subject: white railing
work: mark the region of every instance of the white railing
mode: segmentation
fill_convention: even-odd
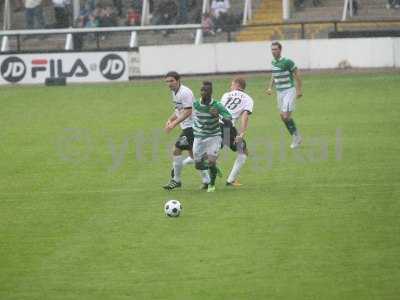
[[[11,21],[11,15],[10,0],[5,0],[3,10],[3,30],[6,30],[10,29]]]
[[[291,6],[291,1],[289,0],[282,0],[282,6],[283,20],[287,20],[290,18],[291,10],[290,12]]]
[[[142,5],[141,23],[142,26],[148,25],[149,24],[150,16],[150,5],[149,0],[143,0]]]
[[[79,28],[57,29],[31,30],[14,30],[0,31],[0,37],[2,35],[1,52],[5,52],[10,50],[9,43],[9,37],[16,36],[19,38],[22,36],[49,35],[65,35],[65,50],[74,50],[73,39],[74,34],[96,33],[119,32],[130,32],[130,38],[127,42],[128,48],[133,48],[137,47],[137,32],[171,30],[201,30],[201,24],[188,24],[184,25],[168,25],[146,26],[136,26],[114,27],[88,28]]]
[[[353,1],[345,0],[344,1],[343,12],[342,17],[342,21],[346,21],[347,17],[348,13],[350,17],[353,17]]]
[[[244,6],[243,19],[242,23],[243,25],[247,25],[248,23],[252,18],[252,1],[250,0],[245,0]]]

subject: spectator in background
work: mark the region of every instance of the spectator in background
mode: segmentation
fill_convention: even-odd
[[[213,0],[211,6],[211,11],[214,18],[217,19],[222,15],[220,14],[227,14],[230,8],[230,4],[229,0]]]
[[[142,10],[143,0],[132,0],[131,5],[132,8],[138,12],[141,13]]]
[[[217,31],[218,32],[222,31],[227,21],[228,16],[228,12],[230,8],[230,5],[229,0],[213,0],[211,6],[211,13],[214,19],[215,27]]]
[[[178,23],[182,24],[186,24],[188,21],[188,7],[189,5],[188,0],[179,0],[178,2],[179,12],[178,19]]]
[[[139,11],[132,7],[128,9],[126,23],[127,26],[136,26],[140,25],[141,17]]]
[[[132,10],[130,13],[128,9],[127,20],[127,22],[128,24],[133,22],[134,25],[141,25],[141,16],[143,4],[143,0],[132,0],[131,4],[131,8]],[[129,25],[129,26],[133,26],[133,25]]]
[[[196,2],[195,0],[189,0],[188,3],[188,11],[189,9],[188,19],[189,19],[191,23],[197,24],[202,22],[202,3],[199,1]]]
[[[24,6],[23,1],[21,0],[15,0],[15,3],[14,12],[18,12],[23,10]]]
[[[157,25],[167,25],[176,23],[176,18],[178,13],[178,9],[176,3],[172,0],[161,0],[155,8],[154,15],[154,24]]]
[[[204,36],[213,35],[215,35],[214,28],[214,23],[210,13],[204,13],[202,19],[202,28]]]
[[[43,14],[42,1],[43,0],[25,0],[25,9],[26,25],[27,29],[34,29],[35,27],[35,20],[36,20],[38,24],[38,28],[45,28],[45,22]]]
[[[73,41],[74,49],[78,51],[82,50],[84,41],[84,34],[80,33],[74,33],[73,36]],[[74,20],[73,27],[76,28],[84,28],[86,24],[87,19],[85,19],[85,17],[82,13],[82,11],[85,6],[82,6],[81,8],[80,15]]]
[[[349,0],[348,7],[349,11],[351,6],[349,5],[352,5],[353,9],[353,15],[357,15],[358,14],[359,4],[357,0]]]
[[[132,7],[137,10],[141,15],[143,3],[144,0],[131,0],[131,7]],[[153,0],[148,0],[148,7],[150,15],[153,13],[154,8],[154,4]]]
[[[85,17],[81,15],[80,16],[79,15],[75,21],[74,27],[77,28],[85,28],[86,26],[86,22],[87,24],[88,18],[90,16]]]
[[[99,26],[102,27],[110,27],[117,26],[117,22],[115,14],[114,16],[113,8],[109,6],[107,6],[107,7],[100,10],[99,22]]]
[[[122,0],[113,0],[113,4],[117,12],[118,17],[122,17],[123,13],[123,5]]]
[[[85,22],[86,22],[89,15],[92,10],[90,9],[90,5],[87,1],[84,5],[81,5],[80,12],[79,11],[79,16],[78,18],[82,17],[86,19]],[[75,25],[75,27],[80,27],[76,25]]]
[[[71,0],[52,0],[54,8],[56,25],[55,23],[55,28],[66,28],[70,26],[70,8]]]
[[[89,14],[87,21],[85,24],[85,28],[96,28],[100,26],[100,20],[98,15],[96,15],[96,10],[93,11],[93,12]],[[97,34],[93,33],[86,34],[90,40],[94,40],[96,39],[96,35]],[[102,35],[102,39],[104,39],[103,37]]]
[[[88,1],[84,4],[87,5],[89,10],[92,11],[94,11],[96,9],[97,5],[97,0],[86,0]]]
[[[97,16],[94,14],[92,13],[88,15],[88,19],[87,20],[84,24],[84,27],[87,28],[94,28],[99,27],[99,20]]]

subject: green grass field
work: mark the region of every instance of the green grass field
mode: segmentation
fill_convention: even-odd
[[[169,149],[179,130],[167,137],[161,130],[171,111],[170,94],[161,80],[127,84],[72,86],[52,88],[38,87],[0,88],[0,111],[0,299],[336,299],[400,299],[400,139],[400,75],[392,74],[328,74],[304,76],[304,99],[298,102],[295,119],[304,137],[304,146],[296,152],[289,149],[290,140],[278,117],[274,97],[264,96],[265,77],[248,77],[248,91],[255,100],[255,112],[251,118],[247,141],[252,154],[241,174],[242,187],[234,190],[224,187],[224,178],[219,180],[214,195],[199,191],[200,177],[192,166],[184,169],[182,190],[167,192],[160,187],[167,182],[171,163]],[[169,199],[180,199],[184,208],[182,216],[174,219],[164,216],[163,203]],[[224,150],[221,155],[221,168],[227,177],[235,156]],[[230,77],[214,79],[216,97],[229,87]],[[184,81],[198,94],[201,79]]]

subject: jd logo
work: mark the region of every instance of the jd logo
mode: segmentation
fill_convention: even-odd
[[[24,61],[17,57],[10,57],[6,59],[5,59],[1,65],[0,72],[1,72],[1,76],[7,81],[12,83],[16,83],[22,80],[24,77],[26,73],[26,66],[24,62]]]
[[[124,74],[125,68],[125,63],[123,59],[118,55],[114,54],[109,54],[102,59],[100,65],[100,70],[103,76],[106,78],[110,80],[114,80],[118,79]]]

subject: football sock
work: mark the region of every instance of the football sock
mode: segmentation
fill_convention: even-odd
[[[183,161],[182,155],[177,155],[179,156],[173,156],[173,162],[174,176],[173,180],[177,182],[181,182],[181,172],[183,165],[182,163]]]
[[[227,180],[230,184],[231,183],[235,181],[238,175],[240,170],[245,163],[247,158],[247,155],[242,153],[239,153],[234,163],[233,167],[229,176]]]
[[[194,164],[194,160],[189,156],[187,158],[183,160],[183,164],[184,166],[190,164]]]
[[[209,171],[207,170],[201,170],[200,172],[202,179],[202,183],[205,184],[209,184],[210,182],[210,178]]]
[[[207,170],[209,169],[208,164],[208,162],[204,160],[203,160],[199,162],[196,162],[196,169],[203,171],[203,170]]]
[[[218,170],[217,169],[216,165],[211,165],[210,167],[209,165],[210,177],[210,185],[215,185],[215,183],[217,175]]]
[[[284,121],[285,124],[288,130],[291,135],[297,135],[297,129],[294,121],[292,118],[286,121]]]

